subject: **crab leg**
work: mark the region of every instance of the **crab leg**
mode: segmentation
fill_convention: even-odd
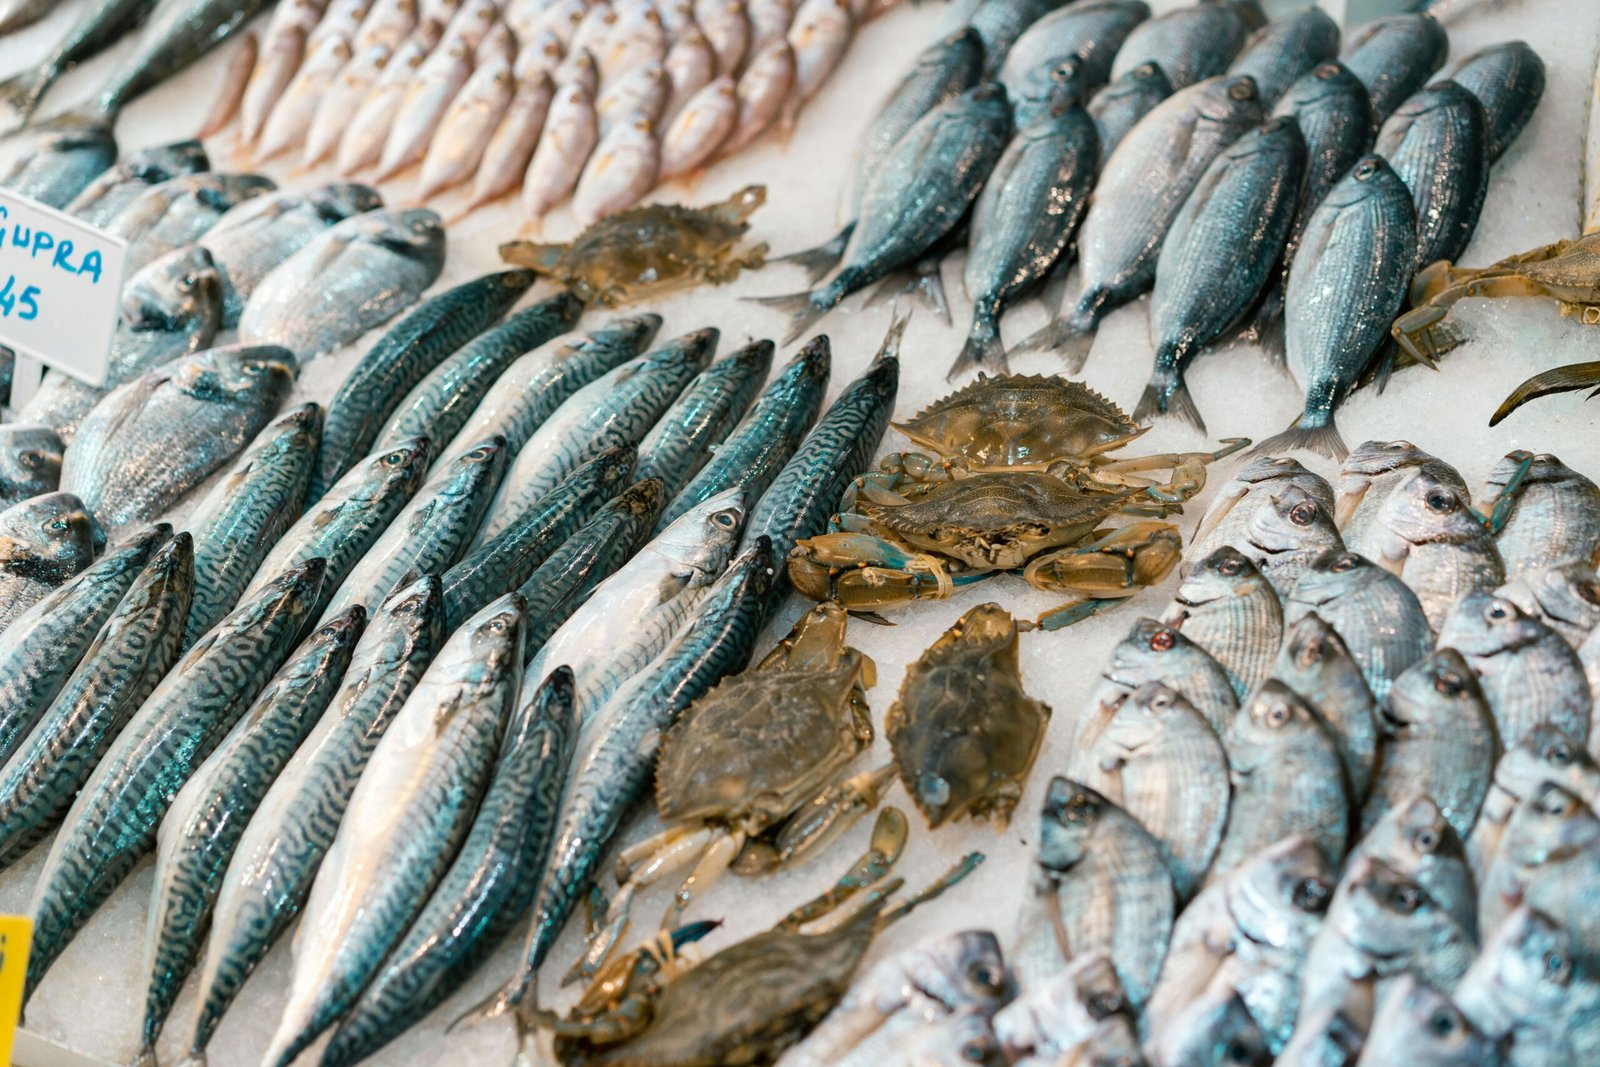
[[[859,891],[880,881],[899,858],[908,835],[907,819],[899,809],[890,807],[880,812],[873,831],[869,849],[830,889],[792,911],[776,925],[781,929],[794,929],[832,912]]]
[[[1508,454],[1507,458],[1517,457],[1518,463],[1517,469],[1488,507],[1486,515],[1479,516],[1491,534],[1498,535],[1508,520],[1524,481],[1534,461],[1534,455],[1526,450],[1517,450]]]
[[[1403,351],[1415,361],[1437,370],[1437,359],[1463,342],[1462,334],[1447,322],[1451,306],[1463,299],[1473,298],[1496,299],[1548,296],[1546,290],[1533,281],[1516,274],[1485,274],[1436,293],[1423,304],[1399,317],[1391,327],[1391,334]]]
[[[878,804],[884,791],[891,786],[896,776],[895,766],[890,764],[856,775],[831,785],[791,818],[777,835],[775,865],[790,863],[799,857],[821,849],[854,823],[863,814]]]
[[[747,836],[741,831],[723,835],[716,839],[704,852],[696,865],[674,894],[673,902],[663,917],[662,930],[670,929],[673,922],[679,919],[688,906],[694,893],[709,890],[737,857],[745,842]]]
[[[935,899],[960,882],[985,861],[985,855],[979,851],[967,854],[938,879],[880,916],[878,920],[878,930],[882,929],[904,917],[916,908]]]

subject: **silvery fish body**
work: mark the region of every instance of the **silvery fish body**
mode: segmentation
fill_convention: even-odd
[[[1288,686],[1317,712],[1334,737],[1350,783],[1352,801],[1360,804],[1366,797],[1372,780],[1379,744],[1376,702],[1358,664],[1338,632],[1314,611],[1303,614],[1286,630],[1280,654],[1271,669],[1271,676]]]
[[[1027,29],[1045,15],[1062,5],[1062,0],[980,0],[969,14],[968,23],[977,34],[982,44],[983,67],[982,77],[992,78],[1002,67],[1010,50]]]
[[[1041,813],[1039,846],[1032,877],[1018,910],[1010,961],[1024,989],[1063,971],[1074,958],[1103,955],[1113,963],[1131,1006],[1143,1008],[1155,983],[1172,926],[1175,904],[1171,878],[1155,841],[1129,814],[1095,790],[1060,776],[1050,781]]]
[[[1147,1061],[1159,1065],[1181,1065],[1213,1062],[1221,1050],[1235,1062],[1266,1065],[1273,1059],[1266,1035],[1237,991],[1224,982],[1219,982],[1184,1007],[1173,1022],[1146,1044]]]
[[[97,632],[70,675],[15,752],[0,769],[0,864],[9,865],[50,835],[111,742],[179,656],[192,585],[192,547],[187,534],[181,532],[158,549]]]
[[[1490,936],[1504,924],[1516,905],[1522,904],[1541,911],[1567,929],[1579,957],[1593,960],[1600,949],[1600,921],[1592,905],[1594,879],[1600,871],[1600,821],[1589,804],[1557,783],[1545,781],[1519,803],[1507,825],[1503,842],[1479,882],[1479,921],[1483,936]]]
[[[145,945],[145,972],[149,975],[142,1035],[142,1054],[154,1058],[154,1046],[185,980],[197,960],[221,880],[244,827],[276,776],[314,726],[336,692],[366,619],[359,607],[320,627],[296,649],[222,741],[181,789],[158,830],[155,882]]]
[[[1431,652],[1434,638],[1425,613],[1415,594],[1396,576],[1354,552],[1329,552],[1319,556],[1302,575],[1284,601],[1285,621],[1291,626],[1306,613],[1315,612],[1337,632],[1361,669],[1374,698],[1381,703],[1397,675]]]
[[[1212,885],[1274,842],[1296,834],[1307,834],[1333,863],[1342,860],[1350,839],[1350,800],[1335,741],[1312,707],[1283,684],[1269,679],[1243,704],[1222,736],[1233,789],[1227,826],[1205,882]]]
[[[1319,528],[1324,522],[1331,531],[1332,543],[1341,543],[1334,522],[1335,503],[1333,489],[1325,479],[1307,469],[1293,458],[1284,456],[1270,457],[1262,456],[1245,463],[1219,490],[1197,525],[1188,554],[1191,558],[1199,559],[1225,544],[1231,544],[1250,555],[1240,544],[1252,529],[1261,527],[1259,512],[1268,508],[1286,489],[1295,488],[1299,499],[1309,500],[1310,507],[1302,510],[1303,521],[1292,524],[1306,529]],[[1285,590],[1275,582],[1281,593]]]
[[[512,270],[483,275],[428,299],[387,330],[346,376],[328,409],[317,476],[312,486],[312,498],[318,498],[362,457],[368,455],[390,415],[406,394],[445,358],[499,319],[531,286],[536,277],[530,271]],[[482,445],[482,439],[471,442],[471,449]]]
[[[1149,5],[1140,0],[1095,0],[1067,5],[1034,22],[1016,42],[1006,58],[999,77],[1014,100],[1043,97],[1037,84],[1048,80],[1050,73],[1067,59],[1076,59],[1085,93],[1092,92],[1111,78],[1114,58],[1133,30],[1150,17]]]
[[[158,0],[147,20],[131,55],[122,57],[114,72],[96,93],[92,107],[100,114],[113,118],[126,103],[180,71],[237,32],[266,6],[265,0]]]
[[[1546,83],[1544,62],[1526,42],[1518,40],[1499,43],[1480,50],[1467,57],[1451,70],[1447,77],[1479,98],[1485,113],[1490,163],[1498,160],[1516,139],[1531,118],[1543,95]]]
[[[1090,115],[1075,103],[1059,108],[1020,130],[1000,157],[974,208],[964,282],[975,307],[967,342],[951,374],[958,373],[973,365],[1004,369],[1006,359],[999,328],[1005,310],[1062,257],[1084,213],[1099,169],[1098,134]]]
[[[1215,732],[1221,733],[1239,705],[1227,672],[1211,655],[1176,628],[1152,619],[1141,619],[1135,623],[1129,633],[1114,649],[1102,673],[1102,681],[1090,702],[1091,717],[1100,707],[1110,706],[1119,695],[1129,694],[1152,682],[1160,682],[1175,690],[1199,711]],[[1079,737],[1093,725],[1093,721],[1079,724]]]
[[[199,980],[199,992],[190,1054],[202,1054],[222,1017],[246,979],[300,911],[322,858],[333,840],[353,790],[376,746],[443,642],[442,596],[437,578],[428,576],[393,594],[371,618],[354,651],[339,690],[311,732],[269,788],[238,841],[218,893],[212,917],[212,932]]]
[[[1555,781],[1593,808],[1600,800],[1600,769],[1580,744],[1555,727],[1539,726],[1530,731],[1515,745],[1506,749],[1495,764],[1493,776],[1467,843],[1473,870],[1481,877],[1499,850],[1508,823],[1518,804],[1544,781]]]
[[[1380,519],[1392,492],[1411,479],[1418,469],[1426,467],[1434,479],[1447,485],[1462,501],[1470,503],[1471,496],[1464,480],[1454,468],[1407,441],[1367,441],[1353,449],[1341,465],[1338,480],[1340,493],[1336,518],[1347,548],[1377,560],[1381,547],[1382,532]]]
[[[1283,614],[1278,595],[1257,568],[1238,550],[1226,545],[1200,560],[1186,575],[1162,619],[1209,652],[1226,671],[1236,695],[1241,699],[1268,676],[1283,639]]]
[[[1131,69],[1093,94],[1085,106],[1096,126],[1099,148],[1099,162],[1102,167],[1129,132],[1173,91],[1170,81],[1157,62],[1145,62]]]
[[[60,437],[49,426],[19,422],[0,425],[0,510],[30,498],[58,489],[62,455],[65,447]]]
[[[1494,538],[1466,498],[1425,464],[1393,488],[1385,498],[1367,538],[1374,561],[1400,576],[1417,595],[1432,628],[1438,631],[1453,605],[1470,592],[1491,592],[1505,582],[1504,567]]]
[[[1455,925],[1469,932],[1477,928],[1477,890],[1463,842],[1437,804],[1420,792],[1394,806],[1369,828],[1351,853],[1346,864],[1352,866],[1364,858],[1376,859],[1422,888],[1436,904],[1452,917]]]
[[[1136,26],[1117,51],[1110,76],[1117,79],[1143,62],[1157,62],[1175,91],[1224,73],[1244,45],[1248,34],[1248,27],[1238,11],[1230,3],[1208,2],[1176,8]]]
[[[658,534],[692,508],[733,486],[743,489],[748,500],[759,500],[795,453],[816,418],[828,384],[831,366],[831,348],[825,335],[807,343],[764,390],[748,413],[687,486],[668,502],[655,528]]]
[[[541,348],[575,323],[582,307],[573,295],[565,291],[512,313],[444,358],[416,384],[394,409],[369,447],[379,451],[406,437],[423,436],[442,448],[456,438],[484,397],[521,358]],[[543,363],[552,366],[554,349]],[[498,435],[492,432],[475,439],[480,441]]]
[[[85,417],[67,452],[62,472],[62,485],[80,497],[110,531],[155,518],[239,452],[272,419],[294,384],[297,368],[293,353],[279,346],[242,344],[199,352],[116,388]]]
[[[1533,456],[1512,502],[1505,523],[1495,539],[1506,566],[1506,579],[1517,580],[1536,570],[1571,561],[1593,564],[1600,559],[1600,487],[1550,453]],[[1497,462],[1490,474],[1484,491],[1485,508],[1489,508],[1527,458],[1527,453],[1513,453]]]
[[[1306,162],[1306,146],[1295,119],[1279,116],[1245,134],[1210,163],[1170,225],[1156,261],[1150,314],[1152,331],[1157,343],[1151,381],[1135,410],[1134,419],[1145,420],[1170,412],[1204,431],[1204,423],[1183,379],[1188,364],[1244,317],[1269,281],[1286,245],[1301,190]]]
[[[227,733],[291,651],[310,619],[324,569],[319,559],[288,570],[217,625],[160,682],[116,738],[84,784],[50,850],[34,894],[35,940],[27,974],[30,992],[75,935],[156,842],[157,826],[182,786]]]
[[[1600,574],[1587,563],[1570,562],[1524,572],[1522,577],[1508,582],[1495,591],[1495,595],[1510,600],[1526,613],[1540,619],[1557,632],[1575,648],[1579,648],[1600,622]]]
[[[38,390],[18,414],[19,421],[28,420],[50,425],[70,445],[82,420],[110,389],[210,346],[221,327],[222,286],[219,274],[208,253],[197,246],[188,246],[158,258],[125,282],[103,388],[96,388],[58,371],[47,372]]]
[[[1470,91],[1446,80],[1423,89],[1405,101],[1381,126],[1374,150],[1387,159],[1412,193],[1418,230],[1414,265],[1419,269],[1441,259],[1457,261],[1471,240],[1487,192],[1490,161],[1488,132],[1482,105]]]
[[[1285,347],[1289,367],[1307,392],[1303,414],[1290,429],[1257,446],[1264,453],[1304,447],[1341,461],[1348,452],[1334,424],[1334,413],[1389,334],[1389,328],[1403,304],[1415,262],[1416,222],[1411,196],[1404,182],[1381,156],[1368,155],[1359,161],[1328,193],[1309,217],[1290,265],[1285,290]]]
[[[117,148],[110,126],[100,123],[82,124],[65,117],[41,126],[32,136],[30,147],[0,179],[0,186],[49,206],[63,208],[86,189],[94,179],[116,162]]]
[[[373,455],[353,469],[303,514],[279,539],[257,569],[242,596],[249,596],[287,567],[312,558],[323,559],[328,567],[324,595],[330,597],[349,570],[384,532],[422,484],[430,453],[426,441],[411,439],[386,452]]]
[[[1567,928],[1552,917],[1524,904],[1513,911],[1465,974],[1455,992],[1455,1002],[1477,1029],[1511,1045],[1504,1061],[1514,1067],[1534,1067],[1538,1064],[1587,1062],[1600,1054],[1600,977]]]
[[[89,225],[103,228],[125,207],[145,191],[179,176],[209,170],[210,162],[203,145],[197,140],[187,140],[141,149],[127,155],[98,177],[63,209]]]
[[[544,496],[577,467],[607,448],[622,444],[637,444],[660,418],[691,379],[711,362],[720,332],[709,327],[678,339],[611,371],[574,394],[531,435],[504,479],[479,536],[479,545],[493,537]]]
[[[1361,1057],[1374,1063],[1406,1063],[1429,1067],[1493,1067],[1504,1062],[1502,1042],[1479,1028],[1466,1016],[1449,995],[1408,975],[1398,980],[1377,1009]]]
[[[266,555],[302,513],[320,439],[321,410],[316,404],[304,404],[285,413],[261,431],[225,476],[197,503],[186,524],[194,540],[194,596],[185,636],[185,647],[191,645],[234,606]]]
[[[1383,123],[1402,103],[1423,87],[1444,62],[1449,46],[1447,34],[1437,20],[1428,14],[1400,14],[1375,19],[1365,24],[1345,41],[1341,60],[1367,87],[1371,100],[1375,125]]]
[[[575,700],[585,720],[624,683],[663,650],[673,639],[724,570],[737,542],[747,511],[741,490],[731,489],[690,511],[644,547],[620,570],[600,584],[584,603],[529,661],[523,683],[532,686],[557,666],[566,665],[574,670]]]
[[[745,346],[707,368],[687,385],[681,395],[639,444],[635,480],[653,478],[661,483],[664,497],[675,496],[706,463],[739,422],[766,380],[775,346],[769,341],[757,341]]]
[[[131,201],[105,224],[106,232],[127,241],[126,270],[131,275],[150,262],[176,249],[199,241],[222,216],[238,204],[274,191],[277,184],[262,175],[200,172],[180,176],[147,190]]]
[[[506,451],[502,439],[493,438],[457,459],[425,483],[351,569],[324,611],[329,618],[356,604],[369,612],[375,610],[408,574],[443,574],[459,559],[476,532],[506,466]]]
[[[33,497],[0,511],[0,634],[24,616],[28,609],[89,566],[105,543],[105,534],[78,496],[61,491]]]
[[[315,879],[293,944],[294,960],[287,1007],[263,1061],[285,1067],[324,1029],[350,1008],[440,882],[468,831],[494,768],[496,752],[518,699],[522,661],[522,605],[513,593],[493,603],[469,620],[445,643],[372,753]]]
[[[1157,106],[1125,136],[1105,164],[1094,203],[1083,220],[1078,242],[1082,290],[1073,308],[1059,316],[1051,325],[1024,343],[1059,348],[1077,337],[1079,350],[1072,357],[1079,366],[1088,352],[1081,339],[1092,334],[1104,315],[1136,298],[1154,284],[1159,253],[1174,219],[1215,158],[1263,117],[1253,79],[1216,77],[1180,90]],[[1192,10],[1222,10],[1219,5],[1202,5]]]
[[[1369,799],[1360,813],[1363,834],[1391,807],[1420,792],[1433,800],[1463,840],[1475,823],[1494,768],[1497,744],[1495,725],[1489,706],[1469,666],[1456,650],[1442,647],[1401,674],[1394,682],[1382,710],[1383,744]]]
[[[602,506],[624,488],[631,475],[636,454],[633,448],[621,447],[607,450],[569,475],[546,498],[502,532],[442,573],[447,624],[451,629],[501,595],[517,589],[559,548],[573,536]]]
[[[1475,592],[1460,599],[1439,631],[1439,645],[1457,649],[1478,674],[1493,713],[1502,745],[1512,747],[1535,726],[1546,724],[1557,727],[1578,743],[1591,743],[1590,717],[1593,699],[1579,657],[1560,635],[1510,602],[1487,592]]]
[[[259,196],[228,211],[201,239],[219,269],[223,284],[223,326],[237,327],[245,305],[257,286],[268,273],[324,231],[352,216],[382,207],[382,197],[370,187],[353,183],[330,183],[304,191],[286,190]]]
[[[374,211],[355,216],[325,231],[261,279],[240,317],[239,334],[242,339],[269,338],[292,349],[303,362],[336,351],[414,303],[441,273],[444,255],[445,234],[438,216],[425,209]]]
[[[1014,1063],[1032,1067],[1047,1067],[1065,1055],[1085,1052],[1114,1034],[1137,1054],[1137,1044],[1121,983],[1111,962],[1103,956],[1080,956],[1046,982],[1031,986],[994,1015],[995,1034]]]
[[[356,1062],[393,1039],[473,975],[500,941],[519,923],[537,887],[534,880],[546,853],[577,730],[570,672],[560,667],[511,715],[491,779],[465,842],[424,908],[338,1028],[321,1058],[329,1067]]]
[[[440,461],[465,450],[472,442],[496,435],[504,437],[513,452],[519,451],[536,429],[575,392],[637,356],[649,346],[661,324],[660,316],[646,314],[616,320],[582,337],[559,344],[552,342],[520,357],[495,380],[449,445],[441,450]]]
[[[1229,69],[1229,73],[1236,75],[1248,74],[1256,80],[1264,107],[1272,108],[1295,82],[1321,64],[1335,59],[1339,51],[1340,31],[1338,24],[1323,9],[1313,6],[1270,23],[1255,32],[1245,44],[1242,53]]]
[[[654,772],[660,737],[692,703],[724,677],[742,670],[748,663],[756,642],[775,565],[767,545],[761,544],[734,560],[705,597],[699,613],[666,649],[591,715],[585,711],[569,775],[562,793],[553,843],[542,867],[533,906],[533,921],[519,972],[487,1002],[479,1014],[488,1017],[518,1007],[531,992],[533,980],[591,878],[603,851],[627,812],[646,794]]]
[[[1237,478],[1223,488],[1240,491],[1230,507],[1228,498],[1220,496],[1213,506],[1216,513],[1215,525],[1208,527],[1213,515],[1209,511],[1188,551],[1191,558],[1202,558],[1222,545],[1230,545],[1243,554],[1269,580],[1286,607],[1286,621],[1292,621],[1292,613],[1287,612],[1288,602],[1300,577],[1324,554],[1341,551],[1343,544],[1333,518],[1332,492],[1324,480],[1302,469],[1300,474],[1285,469],[1283,478],[1264,471],[1252,472],[1269,475],[1257,484]]]
[[[100,559],[27,610],[0,637],[0,763],[10,759],[52,704],[153,554],[171,535],[171,527],[159,523],[110,548]]]

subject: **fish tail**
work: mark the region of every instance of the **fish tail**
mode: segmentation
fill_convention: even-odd
[[[44,93],[54,79],[47,65],[26,69],[0,82],[0,100],[15,110],[20,121],[19,127],[27,126]]]
[[[446,1027],[446,1033],[452,1032],[463,1026],[473,1027],[502,1016],[515,1010],[517,1006],[516,997],[517,983],[513,981],[495,991],[488,997],[466,1012],[459,1016]]]
[[[1309,450],[1341,463],[1348,455],[1348,448],[1342,438],[1331,415],[1325,425],[1309,425],[1304,415],[1286,430],[1263,441],[1248,452],[1245,456],[1276,455],[1298,450]]]
[[[1147,423],[1166,416],[1175,417],[1204,434],[1206,427],[1185,381],[1176,375],[1164,374],[1158,369],[1144,390],[1132,415],[1136,422]]]
[[[43,120],[41,124],[56,128],[101,126],[110,124],[117,115],[117,106],[114,102],[101,99],[94,99]]]
[[[140,1051],[137,1056],[132,1062],[131,1067],[159,1067],[154,1046],[145,1045]]]
[[[949,326],[953,324],[950,307],[944,286],[939,264],[935,262],[931,270],[918,270],[914,275],[910,287],[912,294],[922,299]]]
[[[832,238],[818,246],[774,259],[774,263],[793,262],[807,271],[809,284],[814,285],[835,268],[842,257],[856,226],[856,222],[851,222]]]
[[[1524,404],[1545,396],[1584,389],[1600,385],[1600,362],[1586,362],[1559,367],[1534,375],[1516,387],[1490,418],[1489,426],[1495,426]]]
[[[1093,344],[1098,318],[1099,301],[1089,303],[1086,299],[1070,314],[1057,317],[1048,325],[1027,338],[1015,347],[1015,351],[1050,350],[1057,352],[1063,360],[1069,373],[1078,373],[1086,361]]]
[[[953,381],[959,376],[975,368],[999,374],[1007,373],[1006,351],[991,309],[982,307],[975,309],[973,321],[965,344],[947,375],[947,380]]]
[[[783,342],[784,346],[791,344],[807,331],[834,306],[837,301],[826,301],[823,291],[805,291],[799,293],[768,297],[746,297],[748,301],[777,309],[790,316],[790,329]]]

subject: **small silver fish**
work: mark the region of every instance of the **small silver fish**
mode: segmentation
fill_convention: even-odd
[[[511,103],[515,90],[515,83],[508,63],[497,59],[479,66],[451,103],[426,150],[415,196],[424,202],[438,193],[469,179],[479,167],[490,142]]]
[[[1370,558],[1400,576],[1417,595],[1432,628],[1439,630],[1453,605],[1469,593],[1491,592],[1505,582],[1505,570],[1494,538],[1468,501],[1428,466],[1422,466],[1388,493],[1368,538],[1377,553]]]
[[[310,53],[273,109],[263,128],[254,158],[264,161],[298,146],[304,142],[322,102],[352,59],[353,53],[349,38],[344,36],[328,36]]]
[[[634,3],[623,8],[597,56],[602,78],[608,81],[620,80],[629,73],[651,64],[659,64],[664,59],[670,43],[661,15],[653,3]]]
[[[379,182],[391,177],[420,160],[451,102],[471,75],[471,45],[459,38],[444,44],[417,68],[415,78],[407,87],[378,160],[375,175]]]
[[[0,633],[12,625],[26,610],[90,565],[107,540],[104,531],[82,501],[70,492],[60,491],[36,496],[0,510]]]
[[[1600,977],[1592,960],[1559,921],[1525,904],[1511,913],[1461,980],[1455,994],[1456,1003],[1477,1028],[1495,1038],[1510,1041],[1509,1063],[1515,1065],[1586,1063],[1600,1056]]]
[[[478,207],[511,193],[519,188],[541,137],[556,89],[548,73],[540,71],[530,80],[520,80],[509,105],[485,148],[475,174],[469,209]]]
[[[1499,461],[1489,475],[1484,493],[1486,501],[1496,499],[1526,460],[1529,464],[1496,539],[1510,581],[1561,562],[1578,561],[1593,564],[1600,558],[1600,488],[1590,479],[1566,466],[1558,457],[1547,453],[1531,456],[1524,452],[1514,452]]]
[[[1423,888],[1435,902],[1451,916],[1458,927],[1468,931],[1477,929],[1477,890],[1463,842],[1436,803],[1424,795],[1416,794],[1390,808],[1354,847],[1347,863],[1352,866],[1362,857],[1374,858]]]
[[[1091,700],[1089,720],[1078,726],[1078,736],[1085,739],[1095,727],[1100,708],[1113,707],[1117,695],[1131,693],[1149,682],[1161,682],[1175,690],[1191,703],[1219,735],[1233,717],[1239,703],[1225,670],[1213,657],[1175,628],[1151,619],[1140,619],[1114,649],[1102,674],[1103,682]]]
[[[327,8],[327,0],[288,0],[276,6],[263,36],[256,65],[240,103],[240,135],[243,142],[249,145],[257,140],[274,106],[292,80],[305,54],[307,38]]]
[[[352,39],[352,50],[357,56],[377,47],[382,47],[391,52],[399,47],[418,26],[419,14],[417,0],[375,0],[362,20]]]
[[[351,115],[339,141],[335,160],[339,173],[348,176],[377,163],[408,89],[437,39],[439,27],[426,23],[390,57],[378,79],[357,110]]]
[[[1102,1030],[1119,1025],[1128,1030],[1129,1043],[1136,1047],[1124,991],[1114,968],[1106,957],[1086,955],[1075,958],[1064,970],[1041,983],[1034,983],[994,1016],[995,1031],[1014,1063],[1044,1067],[1094,1041]]]
[[[1587,563],[1569,562],[1524,572],[1521,577],[1508,582],[1495,591],[1495,595],[1511,601],[1527,614],[1539,618],[1561,635],[1575,648],[1579,648],[1600,622],[1600,573]]]
[[[786,125],[792,125],[798,110],[817,93],[836,68],[849,46],[855,32],[855,20],[848,0],[802,0],[788,33],[787,40],[795,59],[796,72],[794,93],[786,118]]]
[[[574,213],[580,224],[586,226],[631,207],[656,185],[660,166],[660,148],[653,122],[645,112],[637,111],[621,122],[599,142],[584,169],[574,193]]]
[[[1502,1051],[1497,1040],[1479,1029],[1446,994],[1408,975],[1396,981],[1377,1011],[1363,1049],[1362,1060],[1374,1063],[1404,1063],[1422,1067],[1491,1067],[1502,1062]]]
[[[1553,726],[1535,727],[1500,756],[1467,844],[1473,870],[1481,878],[1498,851],[1508,823],[1518,804],[1544,781],[1556,782],[1593,807],[1600,802],[1600,769],[1580,744]]]
[[[377,85],[396,51],[386,44],[374,44],[365,50],[357,51],[321,95],[311,122],[305,133],[300,162],[302,167],[313,166],[336,152],[345,131],[373,88]]]
[[[794,89],[797,76],[796,58],[787,41],[779,40],[768,45],[766,49],[754,56],[739,79],[738,90],[740,104],[739,117],[734,131],[722,147],[721,154],[728,157],[751,143],[767,130],[777,118]]]
[[[1425,614],[1415,594],[1397,577],[1356,553],[1332,551],[1319,556],[1301,575],[1283,604],[1286,623],[1292,626],[1301,616],[1313,611],[1334,628],[1360,666],[1374,697],[1381,703],[1396,677],[1431,651],[1434,639]]]
[[[1376,560],[1375,541],[1378,517],[1390,493],[1410,477],[1417,468],[1428,467],[1438,480],[1445,481],[1464,501],[1471,502],[1471,496],[1465,482],[1454,468],[1405,440],[1367,441],[1352,450],[1341,466],[1338,480],[1340,496],[1337,504],[1336,519],[1347,547]]]
[[[714,157],[721,146],[733,133],[738,123],[740,106],[736,82],[726,76],[719,76],[690,98],[668,125],[661,146],[660,178],[663,182],[693,174]]]
[[[671,86],[671,95],[665,109],[665,116],[675,116],[717,73],[718,58],[705,34],[694,25],[676,40],[662,62]]]
[[[694,14],[696,23],[709,42],[718,59],[718,72],[734,76],[744,67],[746,58],[750,53],[750,27],[744,0],[695,0]]]
[[[1187,574],[1161,620],[1183,632],[1222,664],[1239,699],[1268,677],[1283,638],[1283,612],[1277,593],[1245,555],[1229,545],[1208,554]]]
[[[1313,611],[1300,616],[1287,630],[1281,650],[1270,675],[1288,686],[1316,710],[1333,735],[1346,770],[1354,803],[1363,803],[1370,787],[1378,748],[1376,704],[1359,665],[1335,629]]]
[[[1600,949],[1600,916],[1593,906],[1593,887],[1600,870],[1600,819],[1582,799],[1554,782],[1545,781],[1519,803],[1507,825],[1502,844],[1485,871],[1479,889],[1479,925],[1485,937],[1499,929],[1519,904],[1540,910],[1568,930],[1579,955],[1593,960]]]
[[[536,220],[567,198],[577,184],[586,163],[598,142],[598,128],[592,100],[587,90],[577,83],[558,87],[538,145],[524,179],[522,189],[522,205],[528,215]]]
[[[1307,469],[1291,457],[1263,457],[1246,462],[1218,491],[1196,528],[1187,554],[1193,559],[1199,559],[1225,544],[1231,544],[1251,555],[1241,544],[1249,539],[1252,528],[1264,535],[1268,525],[1258,512],[1270,508],[1272,500],[1289,486],[1301,490],[1296,499],[1309,499],[1313,507],[1301,511],[1298,517],[1304,520],[1293,525],[1317,532],[1313,540],[1341,545],[1336,528],[1330,536],[1325,529],[1333,526],[1335,503],[1333,490],[1326,480]],[[1291,575],[1287,583],[1273,582],[1281,597],[1294,582]],[[1270,570],[1256,563],[1271,578]]]

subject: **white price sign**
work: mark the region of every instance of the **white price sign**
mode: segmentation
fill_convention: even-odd
[[[96,387],[105,382],[112,341],[117,326],[127,244],[62,212],[0,188],[0,343],[17,353],[11,403],[19,407],[35,390],[44,365],[55,368]]]

